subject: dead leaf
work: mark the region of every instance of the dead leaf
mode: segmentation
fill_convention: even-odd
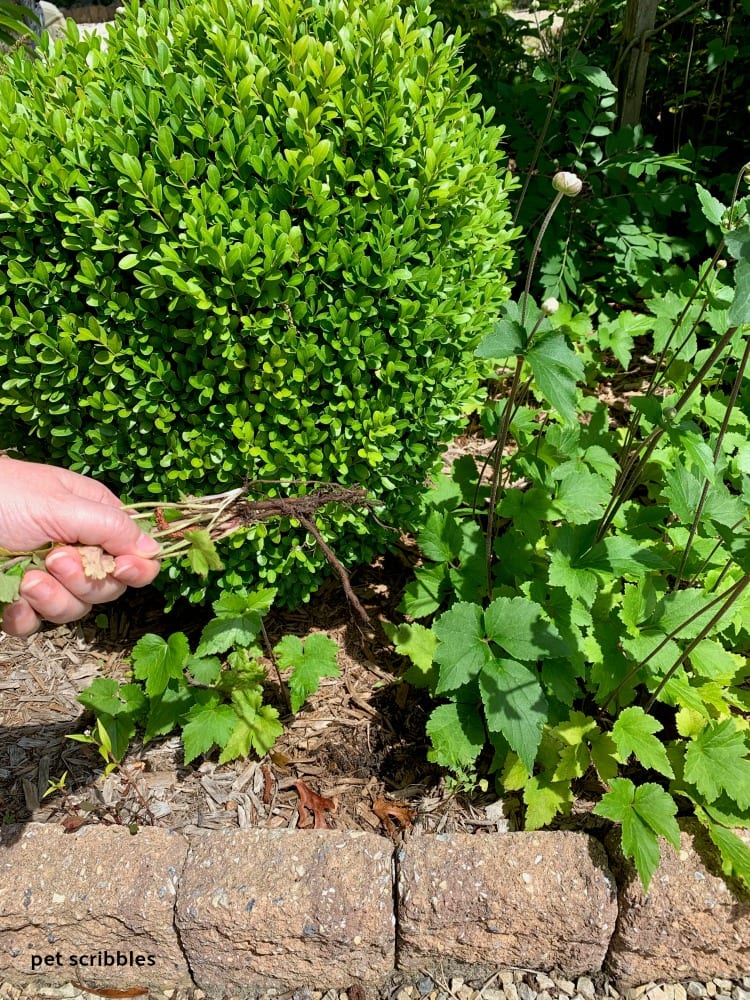
[[[98,996],[108,998],[130,998],[148,995],[149,991],[147,987],[132,987],[123,989],[109,988],[100,989],[86,986],[77,980],[70,983],[80,990]]]
[[[69,815],[62,819],[61,824],[66,832],[72,832],[78,829],[82,826],[90,822],[90,818],[85,816],[75,815]]]
[[[273,781],[270,769],[265,763],[261,768],[264,783],[262,797],[262,801],[264,805],[269,805],[271,801],[273,793]]]
[[[398,824],[402,831],[411,827],[417,812],[403,803],[391,802],[381,797],[374,801],[372,807],[373,811],[385,827],[391,837],[397,836],[399,832],[395,824]]]
[[[87,578],[97,580],[102,580],[115,570],[115,561],[114,557],[104,552],[104,550],[97,546],[77,546],[80,556],[84,573]]]
[[[298,805],[299,817],[299,827],[303,829],[311,827],[311,812],[313,821],[312,828],[317,829],[328,829],[324,813],[328,811],[335,812],[337,807],[336,800],[321,796],[314,792],[301,780],[293,782],[301,800]]]

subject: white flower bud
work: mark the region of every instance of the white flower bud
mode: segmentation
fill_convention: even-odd
[[[716,261],[715,266],[716,270],[722,270],[728,268],[728,263],[726,259],[721,258]]]
[[[574,197],[581,193],[583,183],[579,177],[574,173],[566,171],[560,171],[555,174],[552,179],[552,185],[555,190],[569,197]]]
[[[559,301],[553,297],[549,297],[543,301],[541,308],[543,315],[550,316],[556,313],[559,308]]]

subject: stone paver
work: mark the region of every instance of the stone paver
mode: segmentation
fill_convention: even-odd
[[[598,1000],[603,962],[608,996],[645,997],[649,1000],[687,1000],[697,997],[750,1000],[750,898],[710,872],[703,859],[710,848],[697,824],[686,827],[679,853],[662,844],[662,863],[645,895],[629,863],[616,853],[616,837],[609,843],[613,880],[602,845],[586,834],[566,832],[413,836],[399,849],[377,835],[331,831],[255,830],[205,831],[186,838],[159,828],[143,828],[133,837],[125,828],[95,825],[67,834],[60,825],[30,825],[0,829],[0,984],[60,988],[73,981],[103,989],[204,990],[209,1000],[319,989],[340,990],[356,985],[388,991],[393,975],[418,975],[420,983],[440,982],[448,969],[462,988],[461,1000],[476,1000],[461,967],[493,969],[493,987],[508,1000],[523,1000],[530,987],[511,968],[546,970],[556,977],[538,983],[535,999]],[[750,846],[750,830],[737,832]]]
[[[661,863],[652,880],[648,894],[644,893],[630,865],[617,858],[614,842],[611,851],[613,870],[618,880],[620,916],[608,959],[608,969],[622,989],[650,981],[707,981],[716,977],[739,978],[750,971],[750,897],[736,893],[720,878],[710,872],[702,858],[715,854],[699,824],[689,823],[682,834],[680,852],[661,841]],[[736,830],[737,834],[750,846],[750,830]]]
[[[274,986],[289,990],[301,985],[325,983],[328,988],[344,988],[352,983],[380,983],[393,971],[395,936],[393,905],[392,843],[372,834],[331,831],[239,830],[208,833],[194,840],[182,880],[177,906],[177,926],[196,984],[210,995],[247,995]]]
[[[430,967],[436,962],[481,962],[495,966],[521,966],[546,971],[558,968],[570,976],[597,971],[602,967],[617,916],[616,888],[609,872],[603,847],[585,834],[564,832],[524,833],[497,835],[441,835],[411,840],[398,856],[398,968],[403,970]]]
[[[174,907],[180,874],[187,856],[187,840],[160,828],[141,828],[135,836],[123,827],[88,826],[69,834],[59,825],[31,824],[25,827],[3,828],[0,849],[0,981],[23,983],[31,980],[52,986],[76,979],[89,986],[124,987],[161,987],[165,981],[176,987],[190,984],[189,971],[174,928]]]

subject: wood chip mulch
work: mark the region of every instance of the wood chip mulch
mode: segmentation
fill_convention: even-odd
[[[327,679],[297,717],[285,716],[282,700],[269,681],[268,700],[280,710],[286,731],[264,760],[247,759],[219,767],[216,752],[184,766],[179,736],[133,745],[120,768],[108,775],[95,748],[67,739],[70,733],[83,732],[93,723],[75,697],[97,676],[127,677],[129,651],[140,636],[149,630],[165,636],[181,628],[195,641],[202,625],[193,607],[164,616],[157,591],[132,592],[112,607],[96,609],[107,614],[106,626],[93,615],[80,626],[49,628],[27,640],[0,635],[0,822],[59,822],[72,829],[84,823],[156,825],[182,831],[239,827],[288,828],[305,825],[305,810],[299,810],[302,789],[334,802],[322,815],[328,828],[371,831],[398,838],[406,827],[420,832],[490,831],[507,822],[490,800],[451,794],[439,769],[426,761],[425,721],[431,709],[428,699],[397,679],[407,664],[388,647],[386,637],[367,637],[351,615],[338,583],[331,579],[305,608],[292,614],[272,612],[266,623],[272,645],[283,635],[323,631],[338,643],[341,678]],[[394,609],[407,576],[408,553],[385,557],[352,575],[353,588],[375,624],[381,619],[398,620]],[[44,794],[67,771],[66,790]]]

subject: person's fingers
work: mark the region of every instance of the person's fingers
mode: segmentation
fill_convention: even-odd
[[[0,625],[3,631],[12,636],[23,637],[29,636],[38,630],[41,624],[40,618],[26,600],[20,599],[5,608]]]
[[[142,587],[152,582],[158,574],[160,569],[160,561],[153,559],[143,559],[133,555],[124,555],[116,558],[114,571],[111,576],[129,587]]]
[[[56,536],[55,541],[79,542],[85,545],[96,545],[115,556],[132,554],[151,560],[159,554],[160,546],[152,537],[144,533],[137,524],[122,508],[83,499],[78,502],[61,505],[52,515],[52,523]]]
[[[58,480],[63,487],[80,498],[119,508],[123,505],[118,496],[114,493],[100,481],[63,468],[55,468]]]
[[[95,579],[87,576],[84,571],[80,556],[75,547],[57,547],[46,557],[45,566],[50,575],[75,597],[87,604],[104,603],[112,601],[119,597],[126,590],[126,583],[117,579],[110,573],[102,579]]]
[[[39,570],[29,570],[21,582],[20,595],[41,618],[60,624],[76,620],[85,616],[91,609],[91,603],[80,599],[70,592],[59,581],[49,574]]]
[[[151,582],[160,571],[159,561],[129,555],[118,557],[115,564],[115,570],[103,580],[95,580],[85,577],[80,559],[74,547],[60,547],[47,557],[46,563],[49,573],[38,570],[30,570],[23,579],[20,599],[5,609],[0,627],[10,635],[21,637],[28,636],[37,631],[43,619],[62,624],[82,617],[90,611],[93,604],[110,602],[123,594],[127,586],[141,587]]]

